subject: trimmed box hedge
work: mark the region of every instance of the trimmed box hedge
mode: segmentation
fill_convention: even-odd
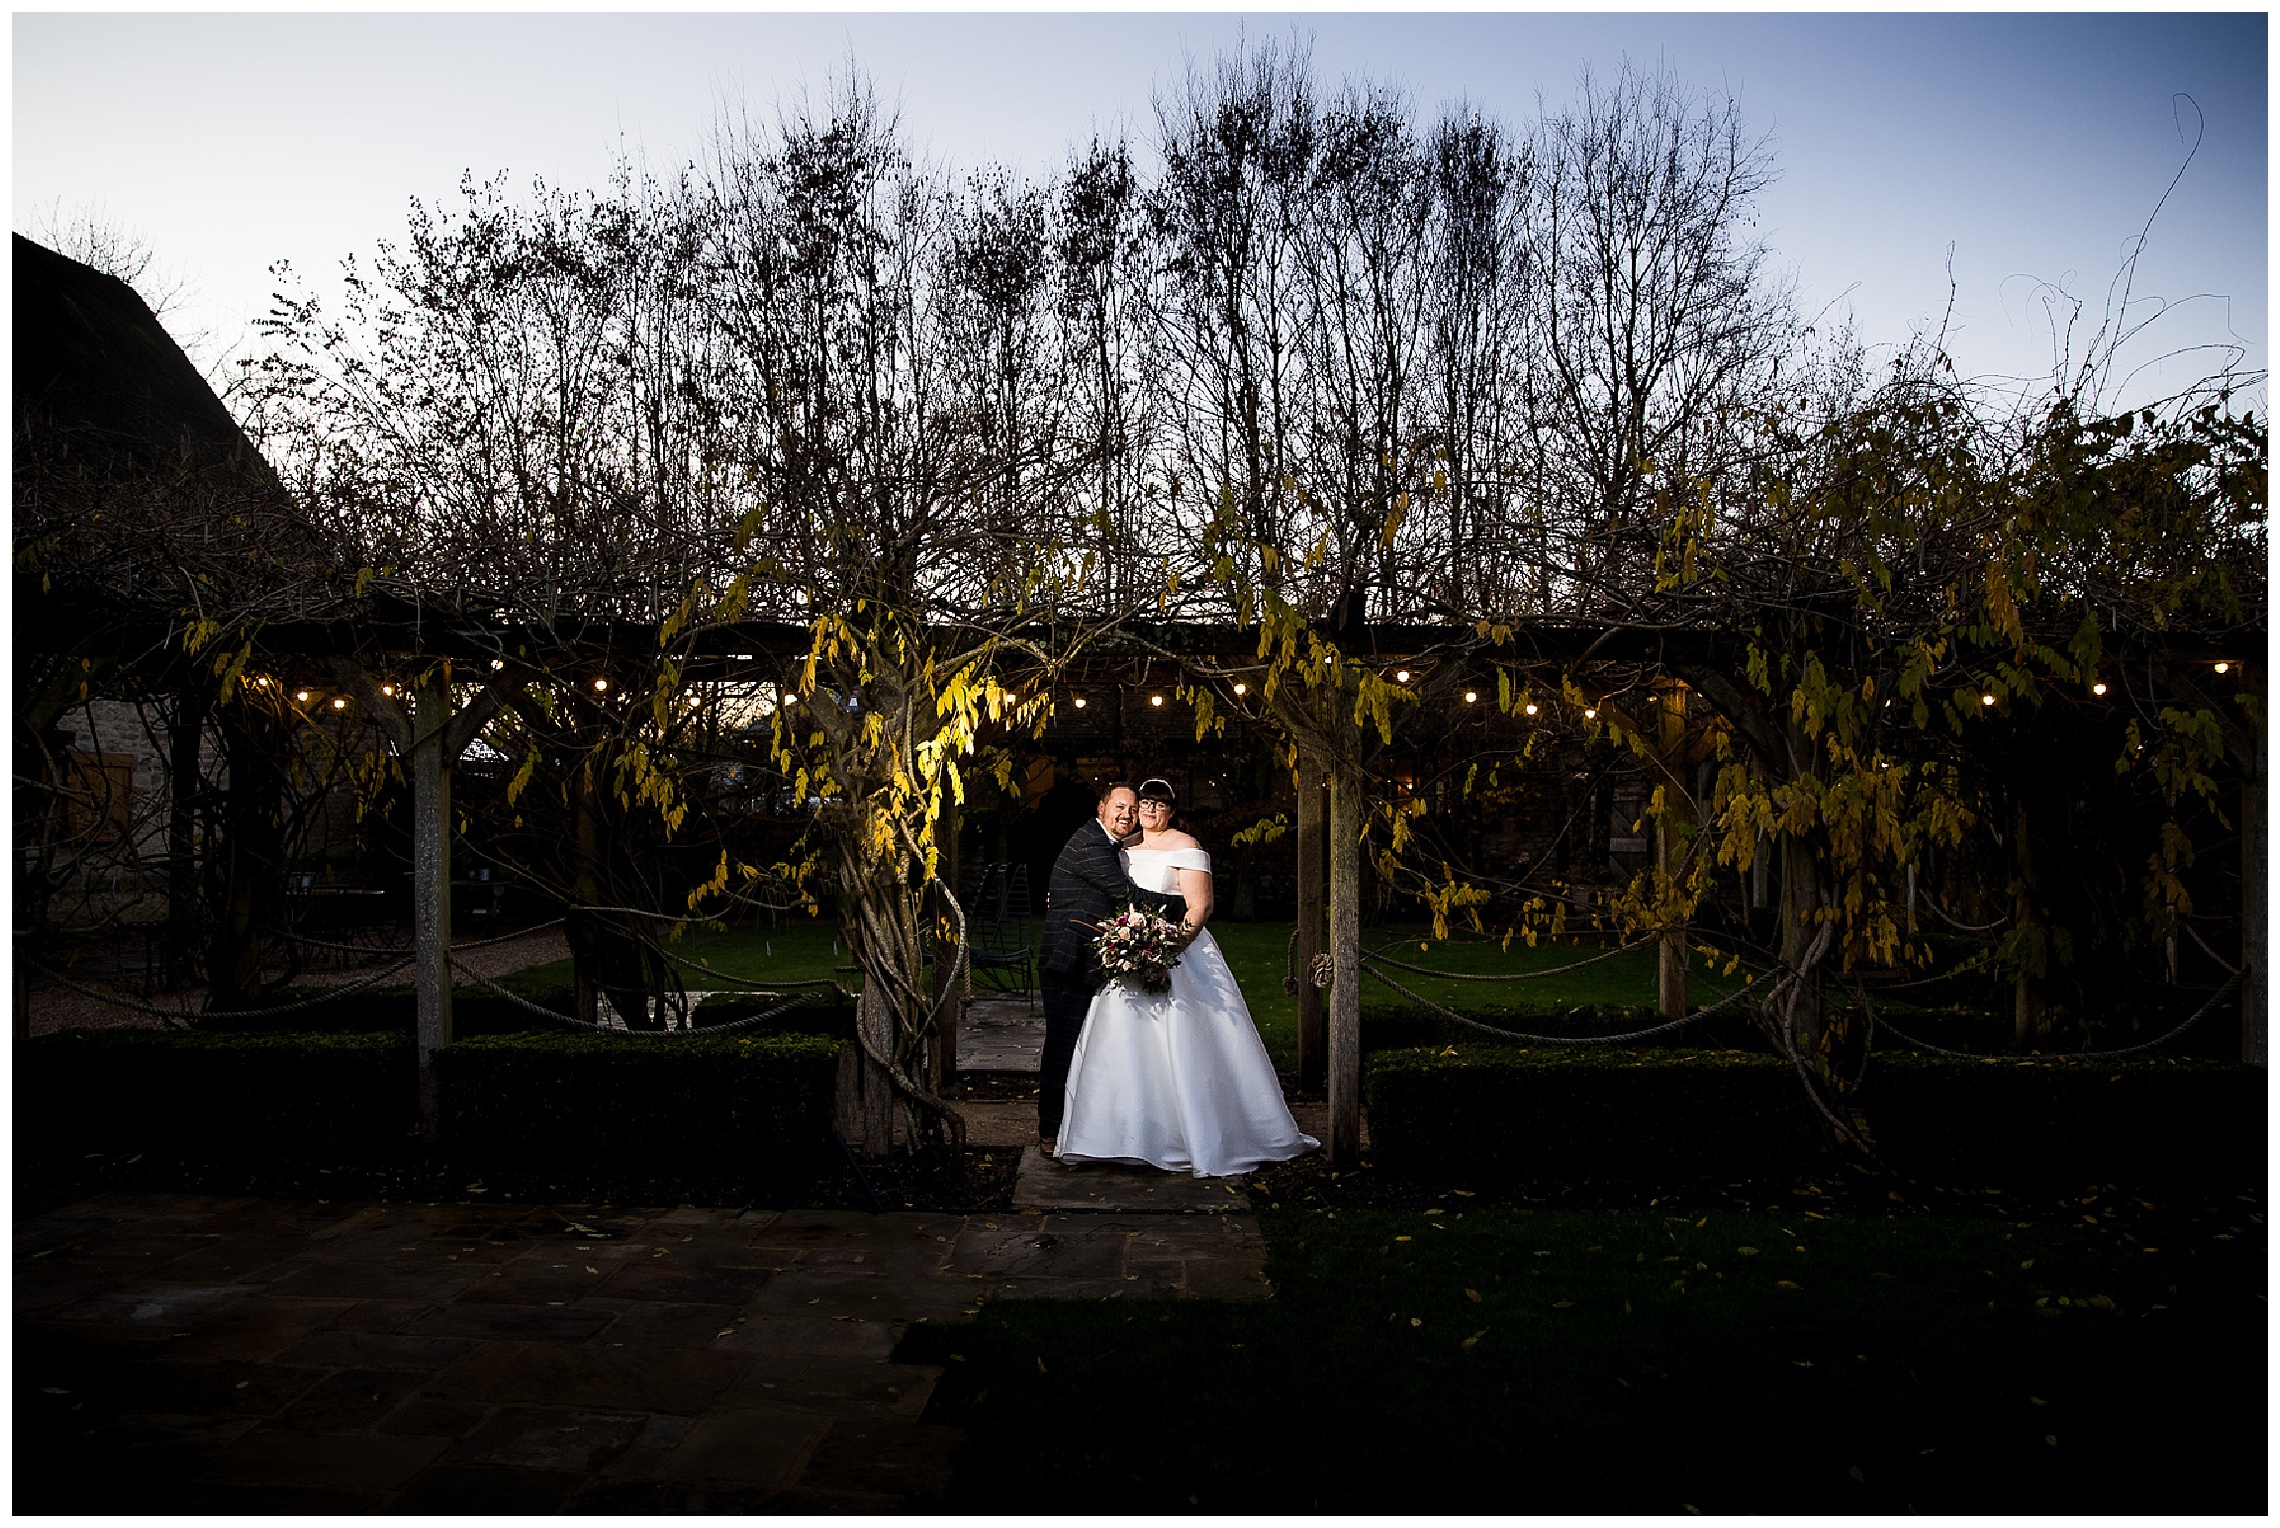
[[[1788,1169],[1812,1161],[1819,1145],[1790,1067],[1774,1057],[1744,1052],[1535,1048],[1483,1044],[1376,1052],[1369,1059],[1364,1091],[1375,1161],[1389,1170],[1417,1177],[1493,1181],[1528,1178],[1651,1177],[1709,1172],[1733,1175]]]
[[[512,1034],[467,1038],[437,1052],[444,1156],[470,1173],[531,1171],[702,1182],[789,1183],[830,1160],[839,1039],[827,1034],[718,1035]],[[421,1154],[410,1134],[416,1118],[416,1051],[408,1033],[128,1031],[75,1032],[39,1038],[20,1050],[16,1081],[18,1150],[24,1158],[69,1164],[93,1154],[149,1156],[233,1167],[288,1163],[335,1168],[366,1167]]]
[[[410,1036],[398,1033],[224,1033],[112,1030],[71,1032],[37,1039],[18,1049],[16,1083],[17,1148],[34,1158],[95,1153],[165,1152],[227,1163],[294,1158],[365,1164],[398,1149],[415,1118],[416,1056]]]
[[[1720,1177],[1812,1171],[1832,1158],[1791,1066],[1771,1055],[1736,1052],[1454,1045],[1435,1050],[1381,1051],[1371,1055],[1364,1089],[1374,1154],[1381,1166],[1413,1177],[1451,1180]],[[2151,1180],[2262,1183],[2265,1166],[2265,1073],[2239,1064],[2175,1058],[2122,1064],[2062,1058],[1971,1060],[1879,1054],[1854,1100],[1888,1165],[1908,1175],[1961,1184]]]
[[[777,1180],[813,1172],[830,1154],[839,1039],[820,1035],[677,1036],[554,1034],[481,1037],[463,1041],[436,1053],[445,1142],[454,1160],[474,1167]]]
[[[1899,1171],[1945,1181],[2118,1181],[2125,1178],[2261,1184],[2267,1165],[2267,1071],[2238,1063],[2175,1057],[2112,1062],[2058,1057],[1965,1061],[1906,1053],[1876,1055],[1857,1098],[1884,1155]]]

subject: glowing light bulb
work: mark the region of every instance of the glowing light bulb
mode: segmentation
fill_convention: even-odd
[[[332,705],[335,710],[342,710],[346,708],[347,702],[344,698],[336,698],[332,701]]]
[[[1584,712],[1585,719],[1590,720],[1596,718],[1596,708],[1587,708]]]
[[[2092,687],[2092,693],[2097,696],[2102,696],[2107,693],[2108,687],[2103,681],[2095,683]]]
[[[490,661],[489,667],[494,671],[504,670],[505,665],[503,659],[495,658]]]
[[[1157,707],[1161,707],[1164,703],[1164,697],[1160,694],[1155,694],[1150,696],[1150,705]]]
[[[1085,697],[1081,696],[1074,697],[1074,706],[1078,709],[1084,709],[1087,705],[1087,701]]]
[[[396,693],[394,685],[381,685],[380,690],[383,695],[392,697]]]
[[[2230,667],[2229,663],[2224,661],[2220,661],[2214,664],[2214,672],[2220,675],[2227,673]]]
[[[1991,693],[1986,693],[1981,696],[1983,707],[1993,707],[1996,703],[1996,697]]]
[[[1397,682],[1406,683],[1411,679],[1411,672],[1405,668],[1396,671],[1396,676]]]
[[[593,689],[597,692],[606,692],[609,687],[609,683],[606,679],[598,678],[593,681]]]
[[[1463,699],[1468,704],[1477,702],[1477,692],[1469,689],[1464,692]]]
[[[1234,692],[1238,697],[1247,694],[1248,688],[1247,683],[1238,682],[1233,687]]]
[[[1525,705],[1525,713],[1530,716],[1538,715],[1539,707],[1536,703],[1531,702]]]
[[[306,690],[301,690],[296,692],[296,700],[305,703],[309,701],[311,697],[310,692]]]

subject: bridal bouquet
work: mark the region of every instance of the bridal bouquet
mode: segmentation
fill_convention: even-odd
[[[1142,992],[1155,994],[1169,991],[1171,968],[1177,965],[1182,942],[1180,925],[1151,910],[1129,904],[1104,923],[1097,925],[1096,954],[1103,972],[1111,979],[1130,978]]]

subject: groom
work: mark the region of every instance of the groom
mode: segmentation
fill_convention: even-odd
[[[1039,964],[1046,1033],[1040,1069],[1039,1121],[1041,1142],[1049,1155],[1059,1135],[1071,1062],[1093,995],[1105,981],[1095,951],[1096,929],[1127,899],[1180,920],[1187,910],[1181,897],[1136,889],[1127,877],[1118,850],[1133,832],[1137,818],[1137,794],[1131,785],[1115,781],[1101,789],[1094,822],[1081,826],[1061,851],[1050,876]]]

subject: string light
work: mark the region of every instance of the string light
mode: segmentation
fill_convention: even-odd
[[[380,687],[380,692],[385,696],[393,697],[396,692],[395,687],[391,684],[385,684]]]
[[[347,707],[347,702],[345,698],[336,697],[332,702],[332,705],[335,710],[343,710]]]
[[[2093,695],[2099,696],[2103,696],[2107,693],[2108,687],[2105,682],[2101,681],[2093,684],[2092,689]]]
[[[1161,707],[1164,703],[1164,697],[1160,694],[1155,694],[1150,696],[1150,704],[1155,707]]]
[[[494,671],[504,670],[505,665],[503,659],[495,658],[490,661],[489,667]]]
[[[1991,693],[1984,693],[1981,698],[1983,707],[1993,707],[1996,703],[1996,697]]]
[[[1397,682],[1406,684],[1411,680],[1411,672],[1405,668],[1397,671],[1395,675]]]
[[[597,692],[606,692],[609,687],[609,682],[603,678],[598,678],[593,681],[593,689]]]
[[[1534,716],[1538,714],[1539,710],[1539,706],[1534,702],[1530,702],[1525,705],[1525,713],[1530,716]]]
[[[1584,715],[1587,720],[1592,720],[1596,718],[1596,708],[1588,708],[1584,711]]]
[[[303,703],[308,702],[311,698],[310,692],[306,690],[301,690],[296,692],[296,700]]]
[[[2214,666],[2214,672],[2220,675],[2226,674],[2229,670],[2230,666],[2228,662],[2222,661],[2217,661]]]
[[[1469,704],[1477,702],[1477,691],[1467,689],[1464,693],[1463,698],[1465,702]]]
[[[1233,688],[1234,694],[1239,697],[1247,694],[1248,688],[1247,683],[1241,682],[1237,682]]]
[[[1074,698],[1073,705],[1078,709],[1084,709],[1088,703],[1085,697],[1079,695]]]

